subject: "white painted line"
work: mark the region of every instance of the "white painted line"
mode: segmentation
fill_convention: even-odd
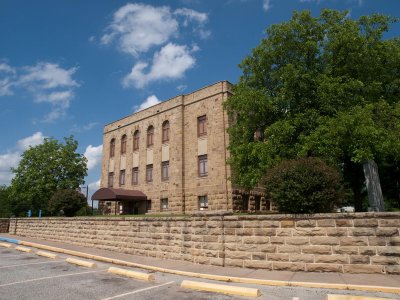
[[[61,263],[61,261],[48,261],[44,262],[29,263],[23,264],[17,264],[4,266],[0,266],[0,269],[16,267],[22,266],[33,265],[43,264],[54,263]]]
[[[129,295],[135,294],[149,290],[154,289],[167,285],[173,284],[174,282],[175,281],[170,281],[172,282],[169,282],[155,286],[150,287],[141,289],[126,293],[122,294],[107,298],[101,299],[104,300],[109,300],[122,297]]]
[[[65,277],[79,275],[93,273],[102,272],[105,270],[99,270],[97,271],[89,271],[76,273],[68,274],[53,276],[38,278],[27,280],[9,283],[0,285],[0,288],[3,287],[14,285],[21,284],[29,282],[40,281],[50,279]]]

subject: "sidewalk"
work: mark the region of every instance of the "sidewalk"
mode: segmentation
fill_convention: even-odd
[[[48,241],[1,233],[0,238],[14,239],[18,241],[23,241],[70,250],[129,262],[164,269],[175,270],[185,272],[199,273],[259,280],[274,281],[279,281],[276,285],[290,286],[318,287],[318,283],[322,289],[324,285],[337,284],[339,289],[345,289],[347,288],[340,288],[340,285],[354,286],[348,289],[363,290],[366,288],[372,291],[380,291],[380,288],[393,288],[396,290],[391,293],[400,293],[400,275],[366,274],[330,273],[301,272],[258,270],[242,268],[222,267],[203,265],[182,261],[161,259],[115,252],[93,248],[79,246],[58,242]],[[360,288],[356,288],[359,284]]]

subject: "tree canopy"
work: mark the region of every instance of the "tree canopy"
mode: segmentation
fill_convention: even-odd
[[[240,64],[243,74],[234,89],[234,95],[227,100],[226,106],[231,122],[230,129],[230,162],[233,168],[233,182],[247,188],[257,185],[268,170],[284,159],[306,156],[318,156],[341,170],[348,184],[352,189],[358,206],[363,187],[362,163],[369,160],[399,166],[400,154],[400,38],[383,39],[384,35],[396,19],[378,14],[363,16],[356,20],[351,19],[347,11],[323,10],[319,17],[313,17],[309,11],[295,12],[289,21],[268,27],[266,37]]]
[[[50,199],[48,209],[51,215],[64,215],[68,217],[75,216],[80,209],[87,207],[87,202],[85,196],[80,192],[76,190],[66,189],[62,189],[54,193]]]
[[[31,210],[35,215],[41,209],[44,215],[48,214],[49,200],[56,191],[62,189],[77,189],[79,185],[84,183],[84,178],[87,174],[87,160],[83,155],[76,152],[79,143],[71,136],[67,138],[64,138],[65,142],[64,144],[54,139],[50,138],[45,139],[43,144],[30,148],[24,152],[17,168],[11,170],[15,175],[12,180],[10,188],[11,194],[11,205],[13,212],[16,216],[22,216],[26,214],[26,211]]]

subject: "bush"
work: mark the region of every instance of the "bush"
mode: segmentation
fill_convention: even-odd
[[[54,195],[50,198],[49,205],[49,210],[52,215],[64,215],[68,217],[75,216],[80,209],[87,206],[87,204],[85,196],[79,192],[75,190],[69,189],[65,189],[63,190],[59,190],[53,194]]]
[[[293,214],[304,213],[313,213],[332,212],[335,206],[339,206],[343,197],[341,179],[339,172],[335,169],[329,166],[321,160],[317,158],[303,158],[295,160],[287,160],[280,163],[280,164],[268,171],[266,178],[266,185],[267,191],[272,201],[277,205],[280,212]]]

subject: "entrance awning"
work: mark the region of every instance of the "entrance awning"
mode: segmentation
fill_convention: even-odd
[[[90,199],[95,200],[106,200],[110,201],[125,200],[129,200],[133,201],[138,200],[138,201],[143,200],[147,200],[147,196],[143,193],[141,191],[135,190],[118,189],[110,188],[101,188],[95,192]]]

